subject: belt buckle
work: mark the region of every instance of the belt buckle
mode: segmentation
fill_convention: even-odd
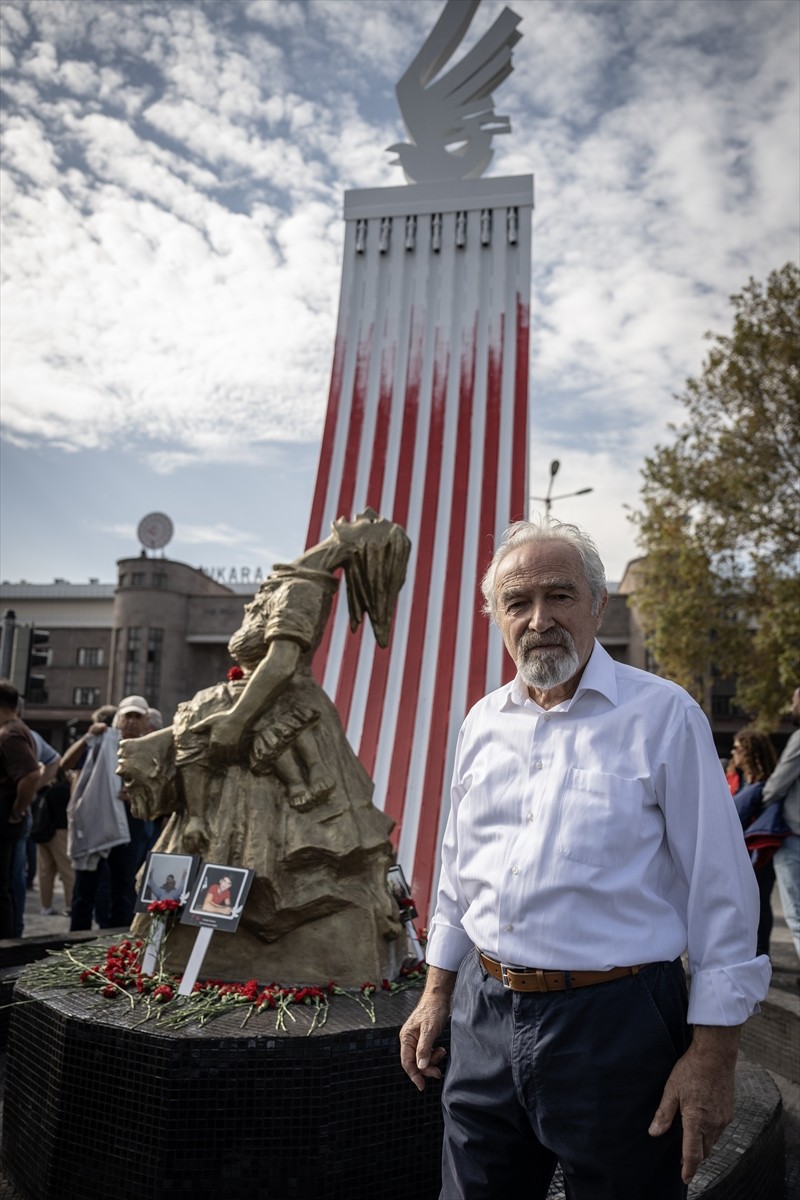
[[[511,989],[511,983],[508,977],[509,968],[507,964],[500,962],[501,972],[501,981],[503,986],[508,989]]]

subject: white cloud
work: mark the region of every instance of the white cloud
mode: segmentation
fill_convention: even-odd
[[[255,464],[271,443],[313,442],[319,437],[330,370],[341,264],[343,188],[400,185],[384,148],[403,134],[392,87],[441,12],[441,0],[349,0],[196,5],[98,0],[10,0],[2,6],[4,69],[2,212],[3,412],[5,434],[14,444],[72,450],[127,447],[163,481],[199,463]],[[525,35],[514,51],[516,71],[496,94],[497,111],[512,114],[514,133],[496,141],[492,174],[535,174],[532,370],[535,463],[563,458],[563,480],[596,487],[592,500],[574,500],[575,520],[600,514],[616,555],[633,541],[621,504],[636,502],[638,466],[676,410],[672,396],[701,365],[704,330],[729,325],[728,294],[797,254],[798,12],[793,0],[513,1]],[[502,9],[502,0],[486,0],[464,45],[472,45]]]

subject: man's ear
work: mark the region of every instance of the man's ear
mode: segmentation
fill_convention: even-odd
[[[605,588],[601,596],[597,615],[596,616],[596,631],[599,631],[602,625],[605,610],[608,600],[608,593]]]

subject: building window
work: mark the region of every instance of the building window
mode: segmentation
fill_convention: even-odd
[[[158,698],[163,646],[163,629],[151,628],[148,632],[147,654],[145,672],[144,694],[152,706],[158,707]]]
[[[101,702],[101,693],[99,688],[87,687],[76,687],[73,693],[73,704],[77,706],[97,708]]]
[[[78,648],[77,655],[77,665],[83,667],[102,667],[104,664],[104,652],[103,648],[95,647]]]
[[[712,693],[711,702],[711,711],[713,717],[727,718],[744,718],[745,714],[740,708],[733,703],[733,697],[730,695]]]
[[[167,576],[166,572],[154,572],[152,576],[152,587],[155,589],[165,589],[167,585]]]
[[[124,694],[135,694],[136,690],[139,685],[142,644],[142,630],[138,627],[132,627],[127,630],[125,649],[124,678]]]
[[[136,587],[142,587],[145,583],[145,572],[133,572],[131,576],[131,586]]]

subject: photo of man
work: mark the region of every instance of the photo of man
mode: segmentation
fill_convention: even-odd
[[[179,899],[181,894],[179,886],[175,879],[174,875],[169,873],[161,886],[155,885],[151,885],[151,891],[155,899],[159,900],[170,899]]]
[[[218,882],[210,885],[207,889],[201,905],[202,911],[215,913],[230,917],[232,911],[231,898],[231,878],[227,875],[223,875]]]
[[[146,862],[142,884],[137,898],[136,909],[140,912],[146,912],[149,905],[156,901],[173,900],[183,904],[191,892],[201,862],[196,856],[171,854],[151,851]]]
[[[248,869],[221,864],[205,864],[197,878],[191,898],[182,915],[182,923],[211,927],[228,932],[235,932],[255,873]]]

